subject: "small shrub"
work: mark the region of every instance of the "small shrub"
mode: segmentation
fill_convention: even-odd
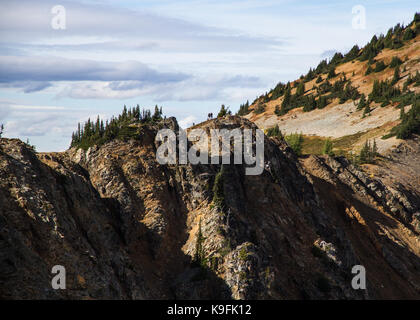
[[[302,148],[304,139],[302,134],[295,133],[293,134],[292,134],[285,136],[285,139],[289,145],[299,157],[302,153]]]
[[[247,259],[248,255],[248,253],[246,247],[245,247],[241,248],[241,249],[239,253],[239,256],[240,260],[245,261]]]
[[[334,154],[332,150],[333,150],[333,144],[331,140],[329,139],[327,139],[324,144],[323,149],[323,154],[331,156],[335,155]]]

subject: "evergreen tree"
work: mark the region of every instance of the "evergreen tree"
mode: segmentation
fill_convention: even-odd
[[[277,137],[281,139],[283,136],[281,130],[280,131],[279,127],[277,123],[276,126],[268,129],[267,132],[267,136],[272,137]]]
[[[226,116],[228,113],[228,111],[224,104],[223,105],[222,103],[221,108],[219,112],[217,117],[220,118]]]
[[[398,66],[402,64],[401,58],[400,60],[398,57],[394,56],[391,61],[389,67],[392,68],[398,67]]]
[[[242,116],[246,115],[250,112],[249,107],[249,101],[247,100],[248,101],[244,104],[241,104],[237,113],[237,115]]]
[[[403,116],[401,123],[397,127],[392,130],[396,133],[397,138],[402,139],[406,139],[411,138],[412,134],[420,134],[420,98],[418,98],[413,104],[411,109],[405,114]]]
[[[1,138],[4,131],[4,126],[2,123],[0,126],[0,138]]]
[[[127,117],[127,108],[125,104],[123,108],[122,118],[124,121]]]
[[[297,87],[296,94],[296,96],[303,96],[305,92],[305,85],[303,81],[299,83]]]
[[[360,47],[359,49],[358,45],[354,45],[351,50],[345,55],[344,60],[345,61],[350,61],[358,57],[360,51]]]
[[[372,145],[368,139],[363,146],[360,152],[359,157],[359,161],[362,165],[366,163],[371,164],[375,163],[375,158],[376,158],[378,154],[378,150],[376,141],[375,139],[373,144]]]
[[[377,62],[374,70],[376,73],[383,71],[386,67],[385,63],[382,61],[378,61],[380,62]]]
[[[299,157],[302,153],[302,150],[304,139],[302,134],[295,133],[293,134],[292,134],[285,136],[285,139],[290,146]]]
[[[374,141],[371,152],[371,161],[374,162],[375,158],[378,154],[378,149],[376,141],[376,139],[374,139]]]
[[[334,154],[332,150],[333,150],[333,144],[331,140],[329,139],[327,139],[324,144],[322,153],[326,155],[333,156]]]
[[[328,74],[327,79],[330,79],[335,77],[336,76],[335,69],[333,66],[329,71]]]
[[[364,118],[366,115],[370,115],[371,109],[369,104],[367,104],[364,109],[363,116]]]
[[[304,112],[308,112],[313,110],[316,109],[317,105],[317,103],[315,97],[313,95],[309,95],[307,103],[304,106],[303,110]]]
[[[393,80],[392,78],[391,85],[394,85],[399,81],[400,77],[400,72],[399,67],[396,67],[394,71]]]
[[[362,163],[367,163],[369,156],[369,152],[370,146],[368,141],[366,141],[360,152],[359,159],[361,164]]]
[[[358,104],[357,110],[361,110],[365,108],[367,103],[366,100],[365,94],[363,93],[362,92],[360,100]]]
[[[155,123],[156,122],[162,119],[162,111],[156,104],[155,108],[154,113],[152,117],[152,119]]]
[[[207,268],[207,260],[205,256],[205,251],[203,247],[203,244],[205,240],[205,238],[202,233],[201,220],[200,218],[199,222],[199,226],[196,241],[196,245],[194,258],[193,263],[203,268]]]
[[[281,108],[281,114],[283,114],[287,113],[291,98],[291,90],[290,86],[286,89],[285,93]]]
[[[317,101],[317,107],[318,109],[322,109],[326,107],[328,104],[328,100],[326,96],[320,96],[318,100]]]
[[[406,41],[413,39],[416,37],[416,33],[411,28],[407,28],[405,32],[404,33],[403,40]]]

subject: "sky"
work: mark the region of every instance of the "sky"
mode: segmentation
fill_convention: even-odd
[[[166,0],[133,1],[89,0],[68,1],[30,0],[8,1],[0,0],[0,121],[5,127],[4,137],[17,138],[36,146],[37,151],[65,151],[69,146],[72,132],[77,128],[77,123],[100,116],[105,119],[120,113],[124,105],[152,108],[156,105],[162,106],[165,116],[175,116],[183,128],[204,120],[209,112],[217,113],[222,103],[236,113],[239,105],[268,91],[279,82],[293,81],[336,51],[345,53],[355,44],[362,46],[376,34],[384,33],[397,23],[410,24],[416,11],[420,12],[420,1],[388,0],[345,1],[325,0]],[[362,11],[353,9],[362,6],[366,17],[360,21]]]

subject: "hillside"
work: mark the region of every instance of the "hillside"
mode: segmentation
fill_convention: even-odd
[[[176,119],[170,118],[158,124],[144,124],[137,139],[114,139],[85,149],[74,147],[63,153],[36,153],[27,144],[15,139],[0,139],[0,299],[7,299],[254,299],[420,299],[420,213],[419,185],[413,182],[413,187],[398,185],[386,171],[381,178],[369,176],[352,165],[344,158],[313,156],[299,160],[283,139],[265,137],[265,158],[271,161],[261,176],[246,176],[243,165],[160,165],[156,160],[156,147],[154,139],[158,127],[177,128]],[[228,116],[202,123],[199,128],[256,128],[253,123],[243,118]],[[367,272],[367,290],[352,290],[351,285],[351,267],[357,264],[365,265]],[[67,290],[51,289],[51,267],[57,264],[64,265],[67,271]],[[399,157],[401,163],[408,159]]]
[[[406,27],[398,25],[390,29],[386,35],[375,36],[364,48],[353,47],[347,54],[336,53],[330,61],[323,60],[315,69],[310,69],[308,74],[288,84],[279,84],[269,92],[255,100],[251,105],[242,105],[239,113],[254,122],[261,128],[265,129],[278,125],[283,134],[298,132],[308,137],[307,144],[312,140],[324,140],[328,137],[336,141],[344,151],[359,150],[367,139],[376,139],[380,152],[385,152],[403,142],[394,136],[388,139],[380,139],[389,133],[391,129],[400,123],[401,107],[406,112],[411,108],[412,102],[420,96],[420,14],[416,14],[412,23]],[[376,80],[379,90],[373,90]],[[360,103],[361,98],[367,103]],[[343,139],[347,142],[343,146]]]

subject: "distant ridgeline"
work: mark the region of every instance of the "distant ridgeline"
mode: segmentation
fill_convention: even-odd
[[[138,129],[132,124],[153,124],[162,120],[162,107],[155,106],[154,114],[149,110],[140,110],[140,106],[138,104],[136,107],[127,109],[125,105],[122,112],[122,113],[116,117],[113,116],[109,121],[107,119],[105,122],[98,116],[95,123],[89,119],[82,126],[79,122],[77,131],[72,134],[71,147],[81,148],[85,150],[94,145],[101,145],[114,139],[118,139],[126,141],[137,137]]]
[[[396,57],[386,66],[383,61],[375,62],[375,58],[384,48],[395,49],[401,48],[406,42],[411,40],[420,34],[420,13],[416,13],[412,22],[406,27],[399,24],[389,30],[386,35],[375,36],[361,49],[356,45],[346,54],[336,53],[329,62],[325,59],[321,61],[315,69],[310,69],[308,73],[292,84],[296,89],[295,95],[291,93],[292,87],[291,83],[279,83],[275,88],[255,99],[253,111],[249,109],[250,105],[248,101],[241,105],[237,114],[243,116],[252,112],[256,114],[263,113],[267,102],[283,97],[282,104],[275,107],[275,114],[280,116],[295,108],[302,107],[305,112],[324,108],[335,98],[339,98],[340,105],[349,100],[363,99],[364,108],[368,107],[371,101],[381,102],[383,107],[391,102],[402,102],[406,105],[413,103],[414,95],[410,93],[407,87],[411,84],[420,85],[420,76],[418,72],[414,77],[410,76],[405,83],[402,91],[392,86],[399,80],[399,67],[403,62]],[[390,81],[385,81],[376,83],[366,102],[364,95],[363,98],[356,88],[351,85],[351,81],[344,75],[336,74],[336,66],[356,59],[362,61],[368,61],[368,68],[365,74],[384,71],[387,67],[395,68],[394,78]],[[314,87],[315,94],[305,94],[305,83],[315,79],[316,83]],[[329,80],[336,77],[340,77],[332,85]]]

